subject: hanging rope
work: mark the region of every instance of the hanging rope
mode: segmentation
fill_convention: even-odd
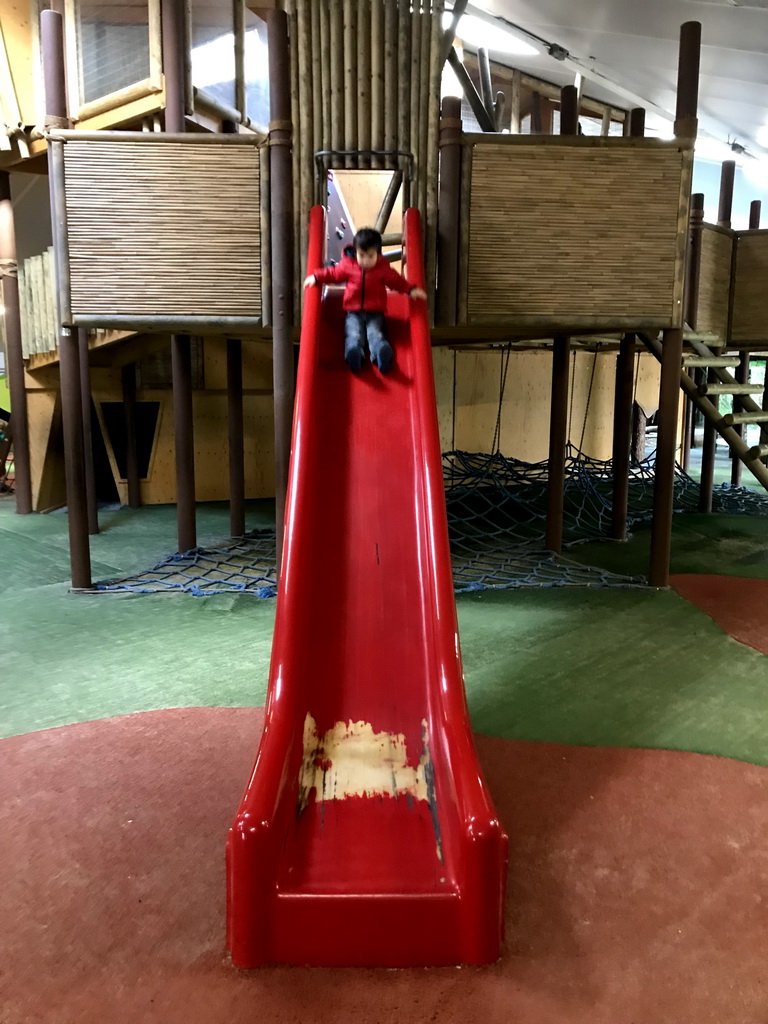
[[[595,350],[594,354],[587,398],[586,403],[580,440],[578,448],[583,452],[584,448],[584,440],[590,405],[593,386],[596,371],[597,359],[597,351]]]
[[[499,398],[496,422],[491,449],[492,453],[498,453],[500,449],[501,424],[503,408],[503,402],[509,363],[511,352],[511,344],[507,344],[501,352],[500,373]]]

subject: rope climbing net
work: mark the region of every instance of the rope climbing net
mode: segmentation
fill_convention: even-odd
[[[531,464],[496,454],[477,454],[455,451],[443,455],[446,499],[455,591],[459,593],[475,590],[573,586],[626,588],[646,585],[645,577],[621,575],[545,551],[547,462]],[[276,593],[275,530],[257,530],[229,544],[167,557],[151,569],[128,578],[98,584],[100,590],[129,590],[135,593],[186,592],[198,596],[228,593],[246,593],[269,598]],[[565,547],[609,537],[613,475],[611,462],[587,458],[572,446],[567,452],[564,527]],[[650,519],[652,513],[654,457],[634,463],[630,471],[628,520],[630,527]],[[744,488],[721,487],[714,491],[713,512],[768,517],[768,496]],[[678,466],[675,481],[675,512],[696,511],[700,486]]]

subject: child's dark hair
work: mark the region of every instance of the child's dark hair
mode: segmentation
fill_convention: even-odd
[[[367,251],[373,249],[380,253],[382,249],[382,236],[375,228],[361,228],[355,235],[353,239],[353,244],[356,250]]]

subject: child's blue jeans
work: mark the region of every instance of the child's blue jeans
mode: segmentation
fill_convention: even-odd
[[[361,368],[364,360],[366,337],[372,362],[377,365],[382,373],[386,373],[391,365],[393,350],[386,338],[384,330],[384,314],[380,312],[353,311],[346,313],[345,328],[345,359],[352,370],[357,373]]]

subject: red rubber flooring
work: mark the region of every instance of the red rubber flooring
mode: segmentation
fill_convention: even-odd
[[[241,973],[228,966],[224,949],[224,843],[226,832],[248,773],[262,723],[262,712],[239,709],[186,709],[151,712],[28,734],[0,742],[0,1019],[3,1024],[351,1024],[418,1022],[533,1024],[762,1024],[768,1019],[766,884],[768,880],[768,770],[715,757],[658,751],[580,748],[478,737],[480,755],[511,841],[507,945],[501,962],[489,968],[391,971],[270,968]]]
[[[768,655],[768,580],[726,576],[690,574],[672,576],[670,582],[676,592],[712,618],[725,632],[738,641]]]

